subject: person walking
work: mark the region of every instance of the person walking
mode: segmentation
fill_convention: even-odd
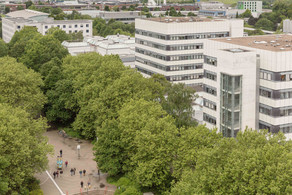
[[[81,188],[83,188],[83,181],[80,182]]]
[[[56,177],[56,172],[54,170],[53,174],[55,180]]]
[[[62,148],[60,151],[60,157],[62,157]]]
[[[83,175],[85,176],[86,172],[85,168],[83,171]]]
[[[59,171],[57,169],[56,174],[58,178],[59,175]]]
[[[90,189],[91,185],[90,187],[90,182],[89,179],[87,185],[88,183],[88,189]]]
[[[80,179],[82,176],[82,170],[79,171],[80,175]]]
[[[65,163],[66,169],[68,165],[68,161],[66,159]]]
[[[75,176],[76,168],[73,169],[74,174]]]

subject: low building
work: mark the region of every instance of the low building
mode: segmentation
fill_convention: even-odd
[[[66,47],[71,55],[77,55],[81,53],[92,52],[96,52],[102,55],[119,55],[120,58],[125,66],[129,66],[132,68],[136,67],[135,66],[135,39],[131,37],[123,35],[110,35],[106,37],[95,36],[93,37],[85,37],[83,42],[69,42],[65,41],[61,44],[65,47]]]
[[[292,33],[292,20],[287,19],[283,21],[283,32],[286,33]]]
[[[199,15],[214,17],[225,17],[226,15],[226,11],[224,10],[199,10]]]
[[[9,8],[9,11],[12,12],[23,9],[26,9],[26,4],[22,4],[6,3],[0,3],[0,11],[3,15],[5,12],[5,8]]]
[[[99,13],[99,17],[107,21],[107,22],[112,19],[122,22],[126,24],[133,23],[135,22],[135,19],[140,17],[139,14],[141,12],[137,11],[128,11],[112,12],[102,11]]]
[[[49,14],[36,11],[27,9],[23,10],[9,13],[2,19],[2,37],[5,42],[9,42],[13,36],[16,31],[20,31],[24,26],[31,26],[36,27],[41,34],[45,35],[49,29],[53,27],[57,27],[63,30],[67,33],[70,33],[82,31],[84,37],[88,36],[92,36],[92,20],[55,20],[52,18],[48,18]]]
[[[198,2],[197,4],[200,10],[208,10],[212,9],[210,10],[215,9],[215,10],[217,9],[221,9],[225,8],[224,4],[220,2],[216,1],[212,1],[210,2]]]

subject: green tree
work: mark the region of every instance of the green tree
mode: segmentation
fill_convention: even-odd
[[[251,15],[248,21],[248,24],[254,26],[256,24],[257,20],[257,19],[252,16]]]
[[[46,35],[48,36],[44,36],[38,37],[28,42],[28,43],[25,48],[24,52],[19,60],[23,63],[28,67],[34,69],[35,71],[39,71],[41,67],[44,63],[48,62],[53,58],[55,57],[61,59],[68,55],[68,50],[63,47],[60,42],[51,35]]]
[[[0,135],[1,139],[0,144],[0,160],[1,172],[0,190],[1,194],[11,194],[24,193],[28,191],[29,179],[36,173],[40,171],[44,171],[47,166],[48,162],[47,154],[52,153],[52,147],[47,144],[47,138],[41,135],[47,130],[46,120],[44,118],[34,119],[26,112],[20,108],[14,108],[7,104],[0,103]],[[7,181],[4,183],[1,181]],[[7,187],[7,182],[8,184],[8,190]]]
[[[273,22],[272,22],[269,20],[265,18],[260,18],[262,19],[259,19],[255,25],[256,28],[258,28],[266,30],[272,30],[270,31],[274,30],[274,26]]]
[[[216,134],[217,129],[211,130],[202,125],[195,127],[185,128],[181,128],[180,130],[177,147],[176,148],[176,153],[173,164],[174,170],[173,175],[177,180],[181,179],[183,172],[191,172],[195,170],[199,155],[201,150],[207,148],[214,148],[219,141],[222,137],[222,134]]]
[[[11,40],[8,45],[9,49],[9,56],[13,57],[17,59],[21,59],[20,58],[23,54],[28,42],[37,37],[41,37],[42,36],[37,30],[37,28],[29,26],[25,26],[18,32],[17,30],[14,34]]]
[[[22,63],[17,63],[15,59],[8,57],[0,58],[0,65],[1,69],[0,76],[0,93],[2,98],[2,102],[7,103],[15,107],[20,107],[25,110],[33,116],[35,116],[40,113],[46,101],[46,98],[39,87],[43,87],[43,82],[40,75],[32,70],[27,68]]]
[[[24,10],[24,7],[22,5],[18,5],[20,6],[17,6],[17,10]]]
[[[185,126],[187,126],[185,127],[197,125],[196,124],[192,119],[193,112],[192,105],[195,95],[194,96],[195,91],[190,87],[189,87],[184,84],[180,83],[181,84],[174,84],[169,88],[167,90],[167,98],[162,103],[163,108],[167,111],[167,113],[174,117],[178,128]]]
[[[110,11],[110,10],[109,6],[106,5],[104,9],[106,11]]]
[[[70,35],[65,32],[66,31],[59,29],[61,28],[55,27],[54,28],[50,28],[47,33],[48,35],[52,35],[55,38],[61,42],[59,43],[61,43],[66,40],[70,40]]]
[[[5,14],[6,14],[10,12],[10,7],[5,6]]]
[[[27,1],[25,2],[26,6],[26,10],[27,9],[34,4],[33,3],[32,1],[31,1]]]
[[[1,39],[0,40],[0,57],[2,57],[8,55],[8,48],[5,42]]]
[[[292,145],[291,141],[286,141],[282,133],[272,135],[266,131],[244,130],[246,131],[238,133],[236,138],[223,138],[216,144],[214,148],[207,148],[199,152],[199,154],[195,170],[191,172],[187,171],[183,174],[182,179],[176,184],[172,190],[172,194],[259,194],[291,194],[292,190],[291,185],[292,180],[290,172],[292,168],[291,153]]]
[[[252,15],[250,10],[248,8],[244,13],[240,14],[240,16],[238,17],[245,18],[250,18]]]

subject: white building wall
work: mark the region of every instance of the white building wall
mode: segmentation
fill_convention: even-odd
[[[286,33],[292,33],[292,20],[287,19],[283,21],[283,32]]]

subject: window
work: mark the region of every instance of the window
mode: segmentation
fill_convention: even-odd
[[[22,27],[18,25],[17,28],[20,29]]]
[[[89,24],[86,24],[86,27],[89,27]]]
[[[48,29],[48,26],[45,26],[45,29]]]
[[[58,28],[60,28],[60,25],[57,25]]]
[[[259,94],[259,95],[264,97],[271,98],[272,96],[272,91],[269,91],[264,89],[260,89]]]
[[[69,29],[69,33],[72,33],[71,29],[70,31]]]
[[[204,62],[207,64],[217,66],[217,58],[209,56],[204,56]]]
[[[216,96],[217,95],[217,91],[216,88],[206,85],[204,87],[206,93],[212,94],[212,95]]]
[[[76,24],[75,27],[76,28],[79,26]]]
[[[272,80],[272,73],[268,73],[268,72],[261,71],[260,74],[260,79],[268,80]]]
[[[205,78],[215,81],[217,80],[217,76],[216,73],[204,70],[206,71],[204,71],[205,73]]]
[[[89,33],[89,30],[86,30],[86,33]]]
[[[63,25],[63,28],[66,28],[66,25]]]
[[[205,113],[203,113],[203,120],[206,122],[210,123],[214,125],[216,125],[216,118],[212,116]]]
[[[263,114],[268,115],[270,116],[272,112],[272,108],[265,106],[260,104],[259,108],[259,112]]]
[[[80,27],[83,27],[83,24],[80,24]]]
[[[79,31],[75,30],[75,34],[76,33]]]
[[[216,103],[206,99],[205,98],[203,103],[204,107],[207,107],[208,108],[216,111],[217,107],[216,108]]]

